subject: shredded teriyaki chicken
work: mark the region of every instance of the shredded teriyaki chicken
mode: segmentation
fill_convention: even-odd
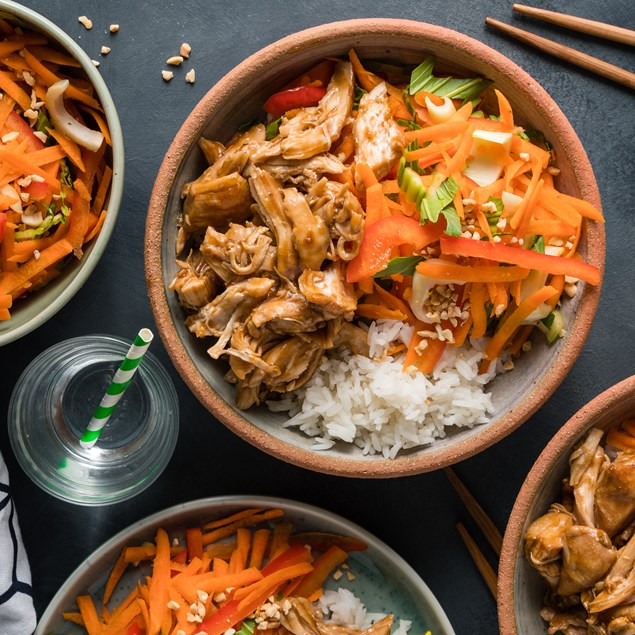
[[[236,385],[236,405],[244,410],[275,394],[295,390],[308,382],[327,350],[344,345],[355,353],[368,354],[366,332],[352,322],[358,298],[345,276],[345,266],[358,252],[364,228],[364,209],[341,175],[346,168],[337,152],[337,142],[345,126],[353,127],[357,158],[367,161],[379,179],[385,175],[403,150],[402,133],[390,117],[386,88],[381,86],[364,97],[358,109],[353,107],[354,77],[350,62],[338,61],[319,104],[288,111],[281,119],[277,134],[268,140],[262,123],[233,138],[226,146],[215,140],[202,139],[199,144],[209,167],[195,180],[186,184],[182,192],[184,202],[177,240],[178,271],[170,286],[188,313],[187,326],[197,338],[212,338],[208,352],[213,359],[225,358],[230,366],[225,379]]]
[[[554,504],[547,513],[531,523],[525,535],[525,555],[548,583],[549,589],[541,615],[549,625],[549,634],[562,633],[566,635],[626,635],[635,633],[635,450],[620,450],[609,455],[601,443],[604,432],[593,428],[569,457],[570,473],[564,482],[562,503]]]

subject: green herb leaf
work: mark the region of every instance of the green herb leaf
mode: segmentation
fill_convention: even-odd
[[[398,124],[405,127],[408,127],[409,130],[418,130],[422,127],[413,120],[407,120],[398,118],[397,121]]]
[[[367,94],[367,91],[360,86],[356,83],[354,87],[353,104],[352,108],[355,110],[359,108],[360,101],[363,95]]]
[[[28,240],[36,238],[42,235],[54,226],[58,224],[67,222],[65,216],[61,212],[56,214],[48,214],[41,224],[34,228],[18,231],[14,233],[14,236],[17,241]]]
[[[525,133],[531,142],[543,148],[547,151],[551,151],[552,147],[546,138],[542,131],[536,130],[525,130]]]
[[[43,109],[38,110],[38,115],[35,126],[36,130],[47,135],[47,145],[51,140],[51,136],[47,133],[46,128],[51,128],[52,125],[46,114]]]
[[[271,140],[276,137],[279,133],[279,128],[283,117],[281,117],[269,123],[266,127],[266,139],[267,141]]]
[[[255,620],[251,619],[245,619],[242,623],[240,630],[236,631],[236,635],[253,635],[255,630],[256,624]]]
[[[256,118],[253,119],[248,121],[238,126],[238,131],[240,132],[244,132],[248,130],[254,126],[260,123],[260,120]]]
[[[530,250],[540,253],[544,254],[545,252],[545,246],[544,237],[542,236],[538,236]]]
[[[520,138],[526,141],[530,141],[530,140],[529,136],[523,131],[521,131],[517,133]]]
[[[551,327],[555,318],[554,312],[552,312],[540,321],[548,328]]]
[[[426,60],[412,71],[410,80],[409,93],[413,95],[422,90],[441,96],[446,96],[451,99],[462,99],[466,101],[472,100],[479,96],[492,82],[482,78],[468,78],[462,79],[450,77],[438,78],[434,78],[433,73],[435,60],[434,56],[429,56]]]
[[[496,207],[496,214],[501,214],[504,208],[502,198],[498,197],[491,196],[488,198],[488,202],[494,203]],[[493,213],[488,213],[491,214]]]
[[[450,176],[432,193],[428,193],[422,202],[422,217],[424,213],[427,220],[436,222],[442,210],[443,210],[451,204],[459,187],[455,180]]]
[[[375,278],[382,278],[398,274],[412,276],[418,263],[426,259],[421,256],[408,256],[406,257],[396,257],[391,259],[385,268],[374,275]]]
[[[446,221],[446,228],[444,232],[446,235],[455,236],[460,236],[461,232],[461,224],[460,219],[456,210],[453,206],[449,206],[441,211],[441,214],[445,217]]]

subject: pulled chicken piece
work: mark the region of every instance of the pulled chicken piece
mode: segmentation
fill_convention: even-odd
[[[212,299],[216,293],[216,285],[213,271],[199,250],[192,250],[185,261],[179,260],[175,261],[180,269],[174,277],[168,288],[176,292],[180,303],[185,309],[198,310]]]
[[[300,258],[300,265],[304,268],[319,269],[327,255],[330,244],[330,236],[328,228],[321,217],[313,214],[304,196],[294,188],[287,188],[283,190],[284,210],[293,227],[293,239]]]
[[[356,146],[354,158],[356,164],[366,164],[371,168],[378,180],[386,176],[392,167],[402,154],[405,144],[405,138],[401,129],[394,120],[388,102],[387,86],[383,81],[361,98],[357,115],[353,125],[353,134]],[[363,188],[362,180],[357,177],[355,184],[358,189]]]
[[[222,352],[231,335],[236,324],[246,318],[256,304],[262,301],[272,290],[277,283],[271,278],[251,278],[232,285],[197,312],[186,319],[186,323],[190,331],[200,338],[210,336],[219,337],[218,342],[207,351],[213,358],[217,358]]]
[[[363,236],[364,212],[357,198],[349,191],[348,186],[323,178],[308,190],[307,200],[311,209],[315,215],[320,216],[329,228],[332,242],[332,246],[329,252],[329,258],[333,260],[339,258],[345,261],[349,261],[357,255]]]
[[[572,488],[575,502],[573,512],[577,519],[579,524],[583,524],[591,527],[595,527],[594,508],[595,489],[600,470],[604,464],[605,456],[603,448],[599,445],[603,435],[602,431],[598,429],[592,429],[584,441],[571,455],[569,460],[570,466],[570,474],[569,483]]]
[[[252,313],[247,324],[251,334],[256,338],[263,328],[274,333],[281,334],[309,332],[315,331],[324,324],[324,316],[311,308],[305,296],[289,285],[279,290],[275,295],[257,306]]]
[[[557,593],[564,596],[578,593],[585,589],[590,587],[603,578],[616,559],[617,553],[608,535],[603,530],[581,525],[574,525],[566,530],[564,534],[562,556],[562,566]]]
[[[257,226],[248,221],[243,225],[231,223],[228,229],[224,234],[217,231],[212,227],[208,227],[200,250],[209,266],[220,279],[227,284],[251,276],[257,276],[266,273],[273,273],[276,259],[276,250],[273,244],[273,238],[267,226]]]
[[[551,607],[545,607],[540,612],[542,619],[549,623],[548,631],[549,635],[555,635],[560,633],[564,635],[588,635],[588,625],[583,611],[557,611]]]
[[[623,530],[635,520],[635,452],[622,451],[610,465],[602,472],[595,491],[595,516],[597,526],[605,530],[609,535],[613,536]]]
[[[332,144],[339,136],[351,112],[353,102],[354,82],[353,68],[349,62],[338,61],[325,95],[315,107],[302,108],[292,117],[284,119],[279,129],[280,135],[280,153],[285,159],[298,160],[306,159],[329,150]]]
[[[552,588],[557,588],[560,575],[561,554],[563,546],[565,533],[574,523],[574,517],[560,505],[553,505],[547,513],[532,522],[529,526],[525,535],[525,555],[531,563],[547,581]]]
[[[290,279],[295,279],[299,271],[299,256],[294,243],[292,225],[285,212],[282,188],[276,179],[270,174],[264,170],[255,167],[250,171],[249,186],[258,206],[260,215],[275,237],[277,252],[277,263],[276,268],[279,274]]]
[[[340,174],[344,172],[345,166],[335,155],[325,152],[304,160],[289,160],[279,156],[268,160],[258,166],[270,173],[283,184],[289,182],[295,185],[301,186],[306,189],[317,182],[325,174]],[[247,174],[250,167],[248,165]]]
[[[299,289],[310,303],[317,306],[326,319],[341,317],[348,321],[352,320],[354,312],[357,307],[357,299],[353,285],[347,282],[338,263],[334,263],[322,271],[316,271],[305,268],[298,280]]]
[[[235,221],[243,221],[250,217],[252,200],[247,182],[240,174],[236,172],[223,176],[211,178],[207,170],[195,181],[188,184],[184,207],[182,228],[187,234],[200,229],[205,229],[209,226],[220,227]],[[209,170],[214,170],[213,165]]]
[[[253,347],[254,340],[245,327],[239,327],[232,338],[231,345],[225,352],[230,356],[230,366],[236,378],[237,388],[237,406],[242,409],[257,405],[271,392],[288,392],[302,386],[310,379],[321,360],[323,348],[314,342],[308,341],[295,335],[281,341],[272,340],[272,334],[264,335],[265,340],[272,346],[262,346],[259,351]],[[245,348],[241,348],[242,343],[248,344]],[[254,351],[260,354],[254,356]]]

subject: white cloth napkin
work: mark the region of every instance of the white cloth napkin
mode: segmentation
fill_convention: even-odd
[[[18,524],[17,515],[10,493],[8,469],[0,454],[0,635],[29,635],[34,631],[36,624],[36,617],[33,600],[30,568]]]

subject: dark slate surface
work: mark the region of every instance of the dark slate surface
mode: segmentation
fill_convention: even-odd
[[[398,551],[421,574],[441,602],[458,634],[497,632],[496,606],[454,529],[459,519],[475,529],[442,473],[385,481],[344,480],[316,474],[282,463],[249,446],[212,419],[176,375],[158,339],[152,348],[170,371],[181,399],[181,429],[176,454],[164,474],[147,492],[128,503],[93,510],[59,502],[32,485],[16,463],[9,446],[4,421],[11,390],[20,373],[33,358],[54,342],[83,334],[103,331],[131,338],[131,328],[154,324],[145,291],[142,248],[146,208],[154,178],[167,146],[192,108],[216,80],[253,52],[283,36],[304,28],[340,19],[364,17],[401,17],[425,21],[456,29],[496,48],[535,77],[562,108],[582,140],[597,176],[607,223],[606,277],[600,306],[588,342],[568,377],[548,402],[519,430],[489,450],[458,465],[456,469],[502,531],[525,475],[551,436],[581,406],[604,389],[633,373],[635,268],[633,264],[633,162],[635,122],[633,92],[516,43],[482,24],[488,14],[635,71],[635,57],[628,47],[569,32],[512,15],[510,2],[500,0],[339,2],[334,0],[213,2],[156,0],[152,2],[33,0],[28,4],[67,30],[96,60],[118,106],[126,144],[126,182],[123,204],[109,248],[88,283],[61,312],[41,328],[0,351],[4,378],[0,383],[0,446],[11,471],[13,491],[31,564],[37,609],[40,614],[63,581],[92,550],[130,523],[177,502],[211,495],[234,494],[279,495],[320,505],[363,525]],[[579,1],[544,1],[543,7],[635,28],[635,12],[631,0]],[[190,42],[197,79],[193,87],[182,82],[185,69],[177,69],[171,85],[161,81],[162,62],[185,41]],[[94,28],[87,32],[76,20],[81,13],[93,19]],[[98,57],[102,43],[113,48],[108,58]],[[109,23],[122,25],[116,36],[107,33]]]

